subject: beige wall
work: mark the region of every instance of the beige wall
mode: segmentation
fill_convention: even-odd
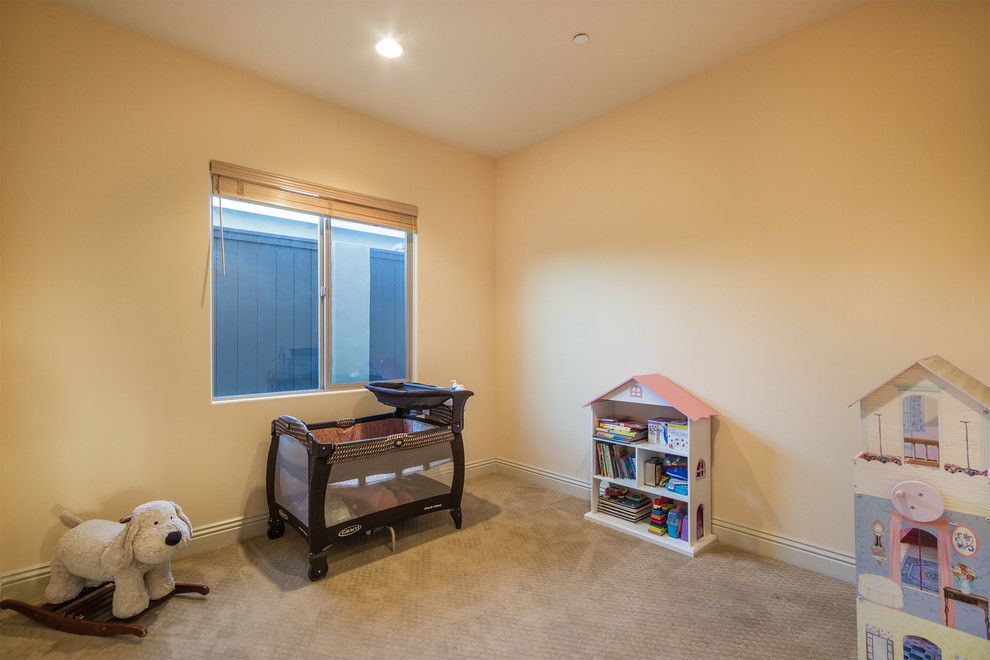
[[[270,420],[283,412],[316,422],[383,410],[369,393],[331,394],[211,404],[209,279],[210,234],[208,161],[216,159],[418,205],[421,214],[418,253],[418,380],[444,384],[454,377],[478,393],[469,405],[465,442],[468,462],[495,456],[493,340],[493,162],[289,90],[44,2],[2,4],[2,203],[0,219],[2,330],[0,401],[0,574],[46,562],[61,529],[56,514],[67,506],[83,516],[118,516],[150,498],[178,500],[197,527],[264,512],[264,465]]]
[[[852,457],[860,447],[857,399],[917,360],[938,353],[981,381],[990,383],[990,309],[984,299],[990,276],[990,167],[990,16],[987,2],[876,2],[854,9],[497,162],[496,309],[500,457],[587,480],[590,460],[587,401],[632,375],[657,371],[668,376],[720,411],[714,438],[713,517],[762,534],[774,534],[847,553],[853,552]]]
[[[111,516],[146,498],[176,498],[200,526],[264,512],[263,469],[269,421],[285,412],[307,419],[333,419],[378,409],[364,394],[330,394],[218,404],[210,403],[209,223],[207,163],[214,158],[419,205],[419,380],[441,383],[455,377],[479,393],[468,407],[467,461],[499,457],[586,481],[590,473],[586,401],[630,375],[655,371],[666,374],[720,411],[714,446],[714,518],[851,553],[851,458],[860,444],[855,400],[915,360],[937,352],[984,382],[990,382],[989,312],[981,293],[990,279],[988,16],[988,3],[870,3],[499,161],[474,156],[44,3],[2,4],[0,165],[0,574],[46,562],[61,529],[54,516],[65,506],[85,515]]]

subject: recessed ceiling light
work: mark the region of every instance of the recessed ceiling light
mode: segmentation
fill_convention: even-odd
[[[576,44],[586,44],[589,40],[589,35],[585,33],[579,33],[573,36],[573,42]]]
[[[403,53],[403,49],[397,42],[390,38],[387,38],[380,41],[376,46],[378,53],[387,58],[394,58],[398,57]]]

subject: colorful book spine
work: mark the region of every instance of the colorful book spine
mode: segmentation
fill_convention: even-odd
[[[614,477],[612,471],[611,446],[604,443],[596,443],[597,447],[599,473],[606,477]]]
[[[636,478],[636,474],[634,457],[623,447],[604,443],[596,443],[596,455],[598,474],[605,477],[627,479],[632,480]]]

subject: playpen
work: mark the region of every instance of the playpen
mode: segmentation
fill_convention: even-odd
[[[384,527],[426,513],[449,510],[457,530],[462,526],[461,505],[464,478],[463,421],[465,402],[474,393],[464,389],[447,389],[417,383],[385,381],[365,385],[382,403],[395,409],[384,414],[308,424],[285,414],[272,421],[266,483],[269,510],[268,537],[274,539],[283,536],[286,523],[297,530],[309,544],[309,578],[316,582],[328,573],[327,553],[332,545],[359,532]]]

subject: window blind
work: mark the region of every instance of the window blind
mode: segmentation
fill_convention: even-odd
[[[214,194],[255,202],[282,206],[326,216],[332,216],[401,230],[412,233],[416,233],[418,210],[416,206],[300,180],[218,161],[211,161],[210,165]]]

